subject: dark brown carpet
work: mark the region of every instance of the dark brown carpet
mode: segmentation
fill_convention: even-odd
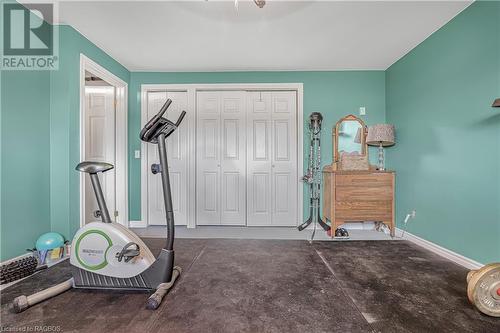
[[[13,313],[10,303],[18,295],[31,293],[67,279],[69,275],[69,263],[65,262],[20,282],[2,292],[1,323],[3,329],[47,327],[64,332],[313,332],[500,332],[500,320],[484,316],[473,309],[467,301],[465,277],[467,270],[405,241],[316,242],[312,245],[305,241],[261,240],[178,239],[176,243],[176,263],[184,269],[182,277],[159,309],[153,312],[144,309],[147,294],[72,290],[18,314]],[[163,243],[162,239],[146,239],[147,244],[157,253]]]

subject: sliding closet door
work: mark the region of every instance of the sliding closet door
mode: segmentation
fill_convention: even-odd
[[[236,91],[232,92],[224,92],[209,91],[197,93],[197,179],[196,183],[197,189],[197,225],[245,225],[246,210],[245,205],[246,192],[245,185],[245,151],[246,147],[245,132],[245,93]]]
[[[247,187],[248,191],[247,198],[247,225],[262,226],[270,225],[293,226],[297,225],[297,184],[298,180],[297,171],[296,92],[250,92],[247,96],[248,147],[247,152]]]
[[[187,191],[188,167],[187,159],[188,149],[188,126],[187,122],[183,122],[177,130],[166,139],[173,207],[175,223],[177,225],[187,225],[187,201],[188,195]],[[164,225],[166,224],[161,177],[161,173],[155,175],[151,173],[150,168],[151,164],[155,163],[159,163],[158,149],[157,145],[148,144],[147,162],[148,168],[148,221],[150,225]],[[181,112],[187,108],[187,92],[183,91],[179,92],[170,92],[162,91],[160,92],[149,92],[147,97],[148,109],[148,119],[151,119],[157,113],[168,98],[172,99],[172,103],[164,116],[174,121],[177,119]]]

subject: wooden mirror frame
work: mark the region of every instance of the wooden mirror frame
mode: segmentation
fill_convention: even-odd
[[[363,121],[359,118],[351,114],[340,119],[332,129],[333,157],[333,165],[340,161],[340,158],[338,148],[338,134],[340,126],[343,121],[358,121],[363,129],[363,134],[361,140],[361,155],[367,155],[367,149],[366,138],[368,131],[367,127]]]

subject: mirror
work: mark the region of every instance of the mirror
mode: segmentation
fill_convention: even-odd
[[[334,163],[340,161],[340,155],[344,153],[363,155],[365,155],[367,150],[366,143],[367,128],[363,121],[354,115],[348,115],[348,116],[341,118],[336,124],[332,131],[333,139],[333,151]]]

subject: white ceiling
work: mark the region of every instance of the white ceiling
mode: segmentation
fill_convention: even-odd
[[[131,71],[215,71],[262,70],[384,70],[467,7],[472,1],[331,1],[311,2],[268,0],[266,6],[260,9],[251,2],[239,0],[239,9],[235,8],[234,1],[151,1],[128,1],[91,2],[64,1],[59,3],[59,17],[61,22],[72,26]]]

